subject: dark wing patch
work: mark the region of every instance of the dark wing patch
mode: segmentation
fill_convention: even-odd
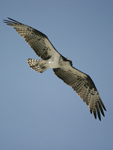
[[[53,53],[57,52],[58,53],[53,46],[49,40],[46,35],[35,29],[29,26],[25,25],[10,18],[7,18],[10,20],[4,20],[4,24],[5,23],[10,26],[14,27],[19,34],[23,37],[24,37],[25,40],[31,47],[36,53],[38,56],[45,60],[50,58],[51,57]]]
[[[97,90],[92,80],[89,76],[70,66],[70,69],[67,71],[63,70],[65,69],[56,68],[58,69],[53,69],[54,73],[67,84],[71,86],[76,92],[83,100],[89,107],[91,113],[93,112],[95,118],[97,118],[97,114],[100,121],[101,119],[100,111],[104,117],[104,115],[103,108],[106,112],[106,109],[102,101],[101,100],[101,99]]]

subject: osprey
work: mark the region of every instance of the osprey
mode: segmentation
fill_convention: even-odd
[[[42,60],[33,59],[29,58],[27,60],[30,67],[36,71],[40,72],[38,73],[43,73],[46,69],[51,68],[53,69],[55,75],[61,79],[68,85],[70,85],[89,107],[90,112],[92,115],[92,111],[96,120],[97,116],[97,114],[100,121],[101,119],[101,112],[104,117],[104,113],[103,108],[106,112],[106,109],[101,99],[94,83],[90,77],[90,76],[80,71],[72,66],[72,61],[66,58],[59,53],[54,47],[51,43],[46,35],[35,29],[10,18],[7,18],[10,20],[4,20],[4,24],[5,23],[10,26],[14,27],[19,34],[23,37],[24,37],[25,41],[28,43],[38,56],[42,58]]]

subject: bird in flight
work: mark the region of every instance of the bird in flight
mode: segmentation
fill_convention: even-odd
[[[88,106],[91,114],[92,114],[92,111],[96,120],[97,116],[98,116],[99,120],[101,120],[101,114],[105,117],[103,109],[104,110],[106,111],[106,109],[100,97],[96,87],[90,76],[84,73],[73,67],[72,62],[72,61],[66,58],[59,53],[52,44],[49,40],[47,36],[41,32],[31,27],[21,23],[17,21],[10,18],[7,19],[9,20],[4,20],[4,24],[5,23],[10,26],[14,27],[15,30],[23,37],[24,37],[25,41],[28,43],[38,56],[42,58],[41,60],[34,59],[28,58],[27,60],[30,67],[36,71],[40,73],[43,73],[46,69],[51,68],[52,68],[55,75],[62,80],[68,85],[72,87],[73,89]]]

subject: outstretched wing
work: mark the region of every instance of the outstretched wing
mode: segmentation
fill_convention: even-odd
[[[50,59],[53,54],[58,53],[53,46],[49,40],[46,35],[35,29],[29,26],[23,24],[10,18],[7,18],[10,20],[4,20],[4,24],[5,23],[10,26],[14,27],[19,34],[23,37],[24,37],[25,40],[31,47],[36,53],[38,56],[45,60]]]
[[[63,80],[66,84],[70,85],[83,100],[89,107],[91,113],[93,112],[95,119],[97,118],[97,113],[98,115],[99,120],[101,120],[101,118],[100,111],[104,117],[104,115],[103,108],[106,112],[106,109],[103,103],[95,86],[91,78],[86,74],[85,74],[82,72],[70,66],[69,65],[68,71],[65,70],[60,68],[54,69],[53,70],[55,74],[58,77]]]

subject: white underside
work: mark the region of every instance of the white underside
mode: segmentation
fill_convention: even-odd
[[[50,68],[59,68],[60,66],[59,61],[60,57],[59,53],[58,55],[53,56],[47,61],[49,69]]]

